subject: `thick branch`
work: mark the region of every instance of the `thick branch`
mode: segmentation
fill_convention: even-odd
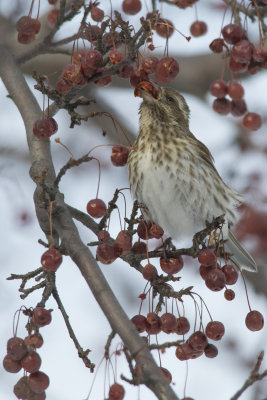
[[[177,400],[177,397],[161,373],[151,355],[147,346],[138,334],[114,295],[94,258],[86,246],[82,242],[68,209],[64,202],[62,195],[58,191],[55,195],[56,212],[53,216],[53,222],[64,247],[78,267],[100,306],[110,323],[112,329],[118,333],[141,369],[144,383],[151,389],[160,400]],[[37,186],[35,195],[36,209],[41,227],[47,233],[48,216],[41,197],[43,178],[45,183],[52,186],[55,179],[55,172],[51,157],[49,140],[39,140],[33,137],[32,130],[33,122],[40,117],[41,111],[23,76],[8,49],[1,47],[0,74],[8,91],[21,114],[25,124],[32,162],[31,175]]]

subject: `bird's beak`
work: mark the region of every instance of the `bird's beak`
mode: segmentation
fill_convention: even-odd
[[[137,96],[144,98],[147,95],[153,98],[154,99],[159,100],[160,98],[160,89],[150,82],[146,81],[140,81],[135,88],[134,95]]]

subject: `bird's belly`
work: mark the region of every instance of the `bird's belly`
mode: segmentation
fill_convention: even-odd
[[[138,166],[139,170],[143,177],[139,182],[138,192],[133,189],[134,194],[138,201],[145,204],[153,221],[158,224],[174,239],[178,239],[182,237],[188,237],[192,238],[195,233],[205,228],[205,221],[212,220],[214,216],[218,216],[224,213],[215,209],[212,196],[208,196],[201,182],[201,173],[193,179],[185,165],[185,169],[177,171],[177,167],[174,163],[170,163],[160,166],[155,163],[148,157],[144,157]]]

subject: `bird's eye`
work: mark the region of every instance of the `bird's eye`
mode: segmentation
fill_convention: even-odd
[[[175,102],[175,100],[171,97],[167,97],[167,101],[171,102]]]

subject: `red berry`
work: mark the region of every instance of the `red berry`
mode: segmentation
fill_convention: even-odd
[[[179,7],[180,8],[184,9],[188,7],[190,7],[199,0],[173,0],[173,3]]]
[[[200,263],[201,264],[205,266],[212,266],[216,265],[216,256],[212,250],[208,249],[204,249],[200,251],[198,255],[198,260]]]
[[[131,251],[132,245],[132,236],[126,231],[128,230],[124,230],[120,231],[115,240],[115,241],[114,245],[116,246],[118,251],[120,255],[123,255]]]
[[[218,98],[223,98],[227,95],[228,89],[227,85],[224,81],[220,80],[215,80],[210,86],[210,93],[214,96]]]
[[[232,100],[231,105],[231,114],[236,117],[242,116],[243,115],[247,112],[247,108],[246,103],[243,99],[239,99],[237,100]]]
[[[43,344],[43,339],[41,334],[37,332],[33,333],[35,334],[28,335],[28,336],[24,338],[24,341],[25,345],[31,349],[33,349],[40,348]]]
[[[224,274],[226,278],[226,283],[227,285],[231,285],[235,284],[238,278],[238,274],[236,270],[232,265],[227,264],[222,267],[222,271]]]
[[[144,70],[140,69],[141,70],[137,70],[133,71],[133,72],[130,77],[130,84],[134,87],[139,83],[144,81],[148,81],[148,75]]]
[[[168,369],[161,367],[160,368],[160,369],[165,378],[167,379],[168,383],[171,383],[172,381],[172,376]]]
[[[143,58],[142,64],[142,68],[145,72],[149,74],[154,72],[159,61],[157,57],[156,57],[150,56],[152,57],[148,57],[144,59]]]
[[[193,350],[200,351],[204,351],[204,350],[208,343],[206,335],[202,332],[200,331],[196,331],[190,336],[188,340],[188,344],[192,347]]]
[[[112,148],[111,161],[114,166],[122,166],[126,165],[129,153],[130,150],[126,147],[117,145],[119,146],[113,146]]]
[[[227,115],[231,110],[231,103],[228,99],[224,98],[216,98],[213,103],[213,110],[222,115]]]
[[[92,43],[93,42],[99,38],[101,34],[101,30],[99,26],[95,25],[93,25],[89,23],[86,27],[82,33],[82,37]]]
[[[155,25],[155,29],[159,36],[166,38],[168,38],[172,35],[174,31],[174,27],[172,22],[170,20],[162,18],[158,18],[156,23]]]
[[[130,64],[128,64],[120,68],[118,75],[118,77],[125,79],[129,79],[134,72],[134,67]]]
[[[47,325],[50,324],[51,320],[52,320],[51,311],[49,310],[47,310],[41,307],[36,307],[33,312],[33,317],[32,317],[34,324],[38,326],[38,327],[42,327]]]
[[[235,292],[231,289],[226,289],[224,293],[224,296],[227,301],[232,301],[235,297]]]
[[[193,351],[192,347],[187,343],[183,343],[183,344],[178,346],[175,354],[178,359],[182,361],[188,360],[192,357]]]
[[[40,120],[35,121],[34,125],[33,126],[33,133],[36,137],[40,139],[44,139],[48,138],[52,135],[57,132],[58,128],[56,121],[51,117],[47,117]]]
[[[182,269],[184,264],[181,256],[176,257],[178,258],[168,258],[166,261],[162,256],[160,259],[160,266],[163,271],[168,274],[174,274],[178,272]]]
[[[177,324],[176,333],[179,335],[185,335],[190,329],[190,324],[187,318],[183,317],[179,317],[178,319],[177,317]]]
[[[252,331],[258,331],[262,329],[264,325],[264,320],[263,315],[259,312],[255,310],[251,311],[247,314],[245,321],[247,328]]]
[[[225,330],[224,326],[221,322],[217,321],[211,321],[207,324],[205,332],[208,338],[216,341],[222,340],[221,339],[225,332]]]
[[[39,20],[38,19],[34,19],[29,16],[23,16],[17,21],[16,26],[16,28],[18,32],[20,32],[25,35],[37,34],[40,30],[41,25]]]
[[[27,353],[23,359],[21,360],[21,364],[22,368],[24,368],[26,372],[31,373],[35,372],[39,370],[41,365],[41,359],[38,353],[34,351],[30,351],[32,352]]]
[[[110,239],[110,235],[108,231],[104,230],[103,230],[99,232],[98,235],[98,240],[104,242],[102,243],[107,243],[109,240]]]
[[[241,73],[246,72],[248,68],[248,64],[246,63],[242,63],[238,62],[233,58],[231,56],[229,63],[229,67],[232,72],[237,73]]]
[[[259,62],[264,62],[267,58],[267,51],[262,47],[254,47],[253,50],[252,57],[254,61]]]
[[[158,334],[161,330],[161,322],[160,318],[156,313],[152,312],[151,312],[147,314],[146,323],[146,332],[149,334]]]
[[[223,272],[217,268],[208,273],[205,280],[205,283],[208,288],[213,291],[218,291],[222,290],[225,286],[226,280],[225,276]]]
[[[213,358],[217,356],[218,354],[218,350],[216,346],[212,344],[208,344],[204,350],[205,356],[209,358]]]
[[[177,61],[172,57],[163,57],[158,63],[155,70],[155,75],[156,79],[160,82],[171,82],[177,75],[179,71],[179,65]]]
[[[190,31],[192,35],[192,36],[197,37],[204,35],[207,31],[207,24],[205,22],[201,21],[195,21],[190,27]]]
[[[156,224],[152,224],[152,225],[149,232],[150,232],[150,235],[154,238],[159,239],[163,236],[164,232],[164,231],[160,226]]]
[[[71,82],[69,82],[62,78],[60,78],[56,84],[55,87],[56,91],[61,95],[65,95],[65,94],[69,93],[72,88],[72,86]]]
[[[147,264],[143,269],[142,274],[144,278],[144,279],[149,280],[155,279],[157,276],[157,271],[156,267],[151,264]]]
[[[19,43],[24,44],[28,44],[34,41],[35,39],[35,35],[34,33],[28,34],[24,34],[23,32],[19,32],[17,36],[17,39]]]
[[[98,199],[93,199],[88,202],[87,205],[87,210],[88,214],[94,218],[99,218],[104,216],[107,209],[106,205],[103,200],[96,198]]]
[[[100,78],[94,81],[94,84],[98,87],[106,87],[110,85],[112,81],[112,77],[110,76],[107,76]]]
[[[87,83],[87,80],[84,74],[82,73],[80,64],[76,64],[72,63],[74,64],[68,64],[64,69],[62,74],[62,78],[66,81],[70,83],[72,85],[77,85],[81,86]]]
[[[18,337],[13,337],[9,339],[7,343],[7,354],[11,359],[16,360],[20,360],[25,356],[28,351],[28,350],[23,340],[24,339],[22,339]]]
[[[123,60],[124,60],[125,57],[124,56],[119,50],[115,49],[113,49],[109,54],[109,58],[112,64],[116,64]]]
[[[125,394],[125,390],[124,390],[123,386],[117,383],[115,383],[110,387],[109,392],[109,400],[121,400],[123,399]]]
[[[50,27],[53,28],[56,24],[59,13],[59,9],[52,9],[52,11],[51,9],[47,15],[47,20]]]
[[[143,333],[146,329],[146,318],[142,315],[135,315],[135,316],[131,318],[132,323],[134,324],[136,328],[139,333]]]
[[[109,264],[113,263],[118,256],[117,250],[114,246],[110,245],[107,243],[103,243],[97,247],[97,251],[96,252],[97,258],[101,263],[105,264]]]
[[[252,55],[252,50],[253,48],[251,43],[247,40],[240,40],[233,46],[231,54],[234,60],[240,63],[249,63],[250,60]]]
[[[246,114],[242,122],[245,127],[250,130],[258,130],[262,125],[262,120],[260,115],[256,113],[250,112]]]
[[[103,20],[104,16],[104,11],[101,9],[97,7],[94,7],[91,11],[91,17],[94,21],[99,22]]]
[[[51,248],[44,253],[43,254],[41,258],[41,263],[43,267],[46,271],[55,271],[58,269],[62,262],[62,256],[60,252],[56,249],[55,248]]]
[[[33,394],[28,384],[28,377],[26,375],[19,379],[19,380],[15,385],[13,390],[15,395],[18,399],[28,399]]]
[[[12,373],[16,373],[20,371],[22,367],[21,368],[21,364],[20,360],[13,360],[8,354],[4,357],[3,362],[3,366],[6,371]]]
[[[36,393],[40,393],[46,390],[49,385],[49,377],[44,373],[40,371],[36,371],[38,372],[31,373],[28,378],[28,384],[32,391],[33,391]]]
[[[228,89],[228,93],[231,98],[235,100],[240,99],[244,96],[244,89],[242,85],[237,82],[233,81],[229,84]]]
[[[211,42],[209,46],[211,50],[215,53],[221,53],[223,51],[224,41],[224,40],[220,38],[216,38],[218,39],[215,39]]]
[[[177,320],[175,316],[173,314],[169,313],[165,313],[159,318],[161,319],[162,329],[164,332],[168,334],[173,332],[176,330],[177,324]]]
[[[123,0],[122,7],[123,11],[127,14],[134,15],[138,13],[141,9],[142,5],[140,0]]]
[[[208,275],[208,273],[214,269],[215,269],[215,266],[207,266],[209,267],[202,265],[200,265],[199,270],[200,276],[201,276],[203,280],[205,280],[207,275]]]
[[[238,25],[233,24],[229,24],[223,27],[222,32],[224,38],[226,42],[230,44],[234,44],[239,41],[240,41],[243,36],[244,32],[243,31]]]
[[[86,51],[84,57],[82,57],[82,67],[83,73],[87,76],[89,76],[92,71],[92,70],[96,70],[98,68],[102,66],[103,62],[103,58],[101,53],[97,50],[88,50],[90,51]],[[87,74],[88,70],[90,72]]]
[[[151,225],[151,223],[149,222],[141,221],[138,225],[137,229],[137,233],[140,238],[144,240],[150,239],[151,237],[150,233],[149,232]]]
[[[143,242],[135,242],[132,247],[132,252],[136,254],[142,254],[146,253],[146,244]]]

